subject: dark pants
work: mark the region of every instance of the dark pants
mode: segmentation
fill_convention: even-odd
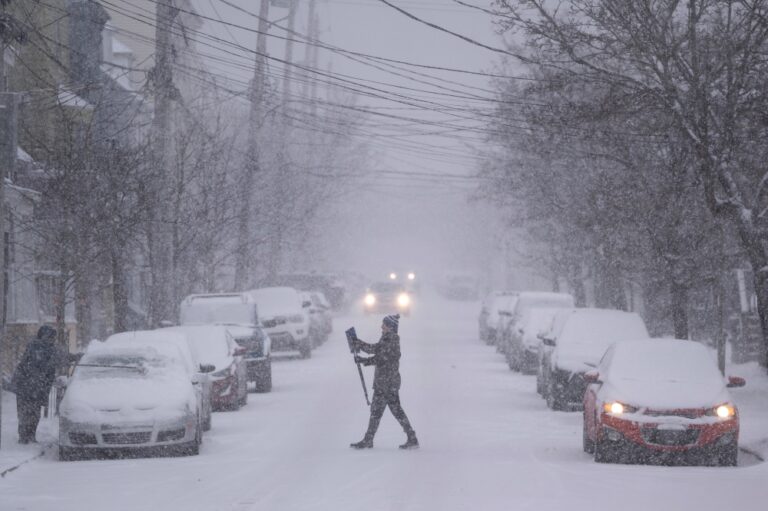
[[[18,426],[19,442],[26,443],[35,441],[36,430],[41,417],[41,406],[39,401],[26,398],[21,396],[17,396],[17,406]]]
[[[371,412],[368,429],[366,433],[365,438],[372,441],[375,435],[384,412],[388,405],[393,415],[399,422],[409,439],[415,437],[415,432],[412,427],[407,416],[400,403],[399,394],[398,390],[390,391],[385,391],[375,390],[371,406]]]

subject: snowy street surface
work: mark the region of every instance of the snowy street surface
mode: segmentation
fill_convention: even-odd
[[[200,456],[183,458],[104,460],[64,463],[57,461],[55,448],[0,479],[0,511],[149,510],[178,511],[427,510],[580,510],[593,509],[650,510],[763,510],[768,499],[768,465],[742,452],[740,468],[726,468],[596,465],[581,449],[581,413],[550,412],[534,391],[535,378],[510,372],[501,356],[477,339],[477,303],[449,302],[428,295],[418,298],[413,316],[401,320],[403,390],[402,402],[419,436],[421,450],[404,452],[396,447],[406,439],[387,410],[373,450],[353,451],[347,445],[362,438],[368,418],[357,373],[343,337],[344,328],[354,325],[362,339],[373,342],[378,338],[379,315],[337,317],[332,338],[307,360],[289,359],[274,364],[274,392],[264,395],[250,394],[248,405],[239,412],[214,414],[213,430],[206,435]],[[753,365],[730,371],[748,378],[747,387],[732,392],[742,412],[742,446],[768,452],[768,403],[765,399],[768,381]],[[17,446],[12,428],[12,395],[5,398],[0,472],[40,451],[40,447]],[[39,436],[53,438],[52,424],[43,422]],[[369,386],[373,372],[365,370]]]

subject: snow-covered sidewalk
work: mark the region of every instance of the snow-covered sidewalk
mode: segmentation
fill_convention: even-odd
[[[18,443],[16,404],[15,395],[9,392],[2,391],[2,425],[0,451],[0,478],[4,478],[18,468],[43,456],[55,458],[56,454],[55,446],[57,426],[55,420],[43,418],[39,426],[37,435],[38,443],[22,445]]]

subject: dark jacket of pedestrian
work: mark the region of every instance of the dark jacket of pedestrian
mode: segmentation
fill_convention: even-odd
[[[39,331],[36,339],[29,343],[22,358],[13,375],[12,386],[15,390],[18,399],[41,406],[47,402],[50,390],[56,376],[57,368],[67,361],[65,357],[63,360],[62,351],[55,345],[56,331],[49,327],[42,327]]]
[[[399,391],[401,384],[401,376],[399,370],[399,364],[401,356],[400,341],[399,334],[392,332],[384,333],[379,342],[375,344],[366,343],[362,341],[358,341],[358,345],[361,350],[374,356],[367,358],[360,357],[360,362],[364,365],[369,366],[374,365],[375,369],[373,385],[374,390],[388,392]]]

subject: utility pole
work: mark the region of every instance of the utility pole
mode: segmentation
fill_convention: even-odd
[[[310,0],[308,18],[308,27],[309,43],[306,47],[305,59],[308,70],[305,74],[307,94],[306,94],[309,105],[310,116],[314,117],[317,110],[316,104],[317,96],[317,81],[311,75],[311,70],[317,70],[319,64],[318,60],[319,52],[318,44],[319,34],[319,18],[316,12],[316,0]]]
[[[178,94],[173,82],[171,33],[174,20],[178,13],[171,0],[156,0],[155,63],[152,74],[155,96],[155,108],[153,122],[154,137],[153,166],[154,182],[149,184],[152,188],[149,192],[150,201],[151,221],[149,236],[150,262],[152,281],[149,309],[149,319],[151,327],[159,327],[162,321],[170,320],[173,307],[171,303],[171,261],[169,203],[165,198],[169,185],[169,151],[172,105]]]
[[[240,212],[238,222],[238,240],[233,291],[249,288],[252,279],[251,270],[251,262],[253,258],[251,238],[252,202],[256,174],[260,173],[260,151],[258,138],[263,122],[263,106],[265,90],[266,55],[267,49],[267,34],[270,25],[268,18],[269,14],[270,0],[261,0],[259,16],[259,24],[256,49],[254,73],[251,85],[250,98],[250,115],[248,144],[244,178],[240,193]]]
[[[272,234],[272,249],[270,265],[270,272],[273,276],[280,272],[282,264],[284,231],[287,227],[286,222],[288,199],[288,191],[290,164],[287,152],[287,145],[290,134],[290,124],[288,114],[288,105],[290,101],[291,85],[293,74],[293,50],[295,39],[295,32],[296,12],[299,0],[289,0],[289,11],[285,55],[282,107],[284,115],[280,125],[280,137],[278,145],[277,162],[277,205],[278,209],[276,230]]]

